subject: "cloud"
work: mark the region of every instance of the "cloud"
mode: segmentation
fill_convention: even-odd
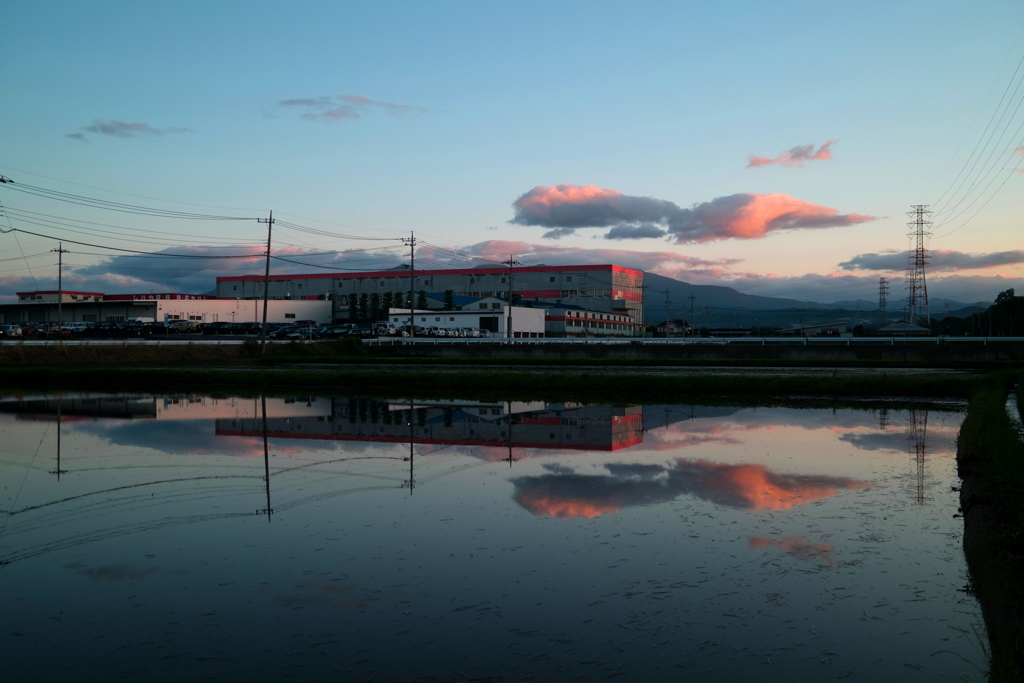
[[[142,136],[156,137],[168,133],[181,133],[194,132],[193,129],[182,127],[175,127],[157,128],[143,122],[124,122],[116,120],[110,120],[94,119],[93,123],[87,126],[82,126],[80,130],[93,134],[124,138],[132,138]],[[85,141],[86,136],[81,132],[68,134],[66,137]]]
[[[656,238],[666,236],[667,232],[655,225],[648,223],[637,225],[636,226],[622,225],[617,226],[604,235],[605,239],[616,240],[629,239]]]
[[[746,168],[755,168],[774,164],[794,168],[802,168],[807,161],[828,160],[832,158],[831,147],[839,141],[830,140],[823,144],[815,152],[813,144],[803,145],[794,147],[787,151],[783,152],[776,157],[772,158],[750,155]]]
[[[382,111],[394,116],[428,113],[427,109],[417,106],[370,99],[361,95],[344,94],[334,97],[326,96],[276,100],[279,106],[302,110],[301,118],[310,121],[334,121],[360,118],[364,114],[374,111]]]
[[[739,193],[682,208],[670,201],[647,197],[625,195],[619,191],[589,186],[562,184],[551,187],[538,186],[518,197],[513,204],[515,215],[510,223],[550,228],[545,237],[557,238],[573,233],[576,229],[590,227],[612,227],[606,237],[613,239],[644,238],[655,236],[653,231],[659,229],[678,243],[731,239],[757,239],[778,231],[798,229],[818,229],[847,226],[874,220],[874,217],[856,214],[839,214],[836,209],[816,205],[782,194]]]
[[[1017,250],[977,254],[950,250],[928,250],[929,262],[927,270],[931,272],[980,269],[1024,263],[1024,250]],[[901,271],[906,269],[910,255],[909,251],[900,252],[859,254],[848,261],[840,263],[839,267],[845,270],[890,271]]]
[[[869,483],[842,477],[782,474],[776,473],[762,465],[752,464],[731,465],[700,460],[678,459],[669,466],[606,464],[607,475],[588,475],[562,472],[514,479],[514,501],[536,516],[550,516],[562,519],[580,517],[592,518],[618,512],[627,507],[668,502],[686,493],[718,505],[754,510],[781,510],[835,495],[841,490],[869,489]]]

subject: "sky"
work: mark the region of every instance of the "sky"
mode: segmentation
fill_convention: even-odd
[[[1015,238],[1024,212],[1024,84],[1024,6],[1009,1],[865,3],[514,2],[224,2],[24,2],[5,8],[5,39],[0,44],[0,75],[5,97],[0,112],[0,173],[15,183],[0,185],[1,219],[0,232],[0,302],[14,301],[14,292],[56,287],[58,238],[97,246],[64,244],[64,288],[112,293],[210,292],[216,275],[259,272],[266,226],[256,221],[275,211],[274,253],[307,263],[355,270],[393,267],[409,259],[400,237],[418,237],[417,266],[466,267],[515,258],[524,264],[616,263],[700,284],[728,285],[746,293],[822,302],[877,298],[879,277],[892,281],[890,298],[903,297],[910,205],[927,204],[935,210],[928,283],[931,296],[987,302],[1007,288],[1024,291],[1024,249]],[[230,220],[112,211],[56,193]],[[252,256],[242,259],[144,258],[108,247],[175,254]],[[273,273],[324,271],[275,260]]]

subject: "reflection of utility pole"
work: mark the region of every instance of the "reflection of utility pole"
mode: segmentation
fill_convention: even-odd
[[[57,465],[55,470],[50,472],[52,474],[56,474],[59,482],[60,479],[60,475],[67,472],[67,470],[61,470],[61,409],[62,395],[58,396],[57,415]]]
[[[513,421],[512,418],[511,401],[506,402],[507,408],[508,439],[507,441],[508,445],[508,455],[506,459],[510,466],[511,469],[513,462],[518,461],[518,458],[513,457],[512,448],[513,441],[512,434],[512,425]]]
[[[584,296],[584,322],[583,327],[584,337],[589,337],[589,313],[588,308],[589,300],[588,277],[588,271],[584,271],[583,275],[584,277],[584,288],[583,292]]]
[[[916,503],[922,506],[925,502],[924,491],[926,444],[926,434],[928,414],[927,410],[919,412],[915,409],[910,409],[910,437],[913,441],[913,454],[915,458],[917,471],[917,488]]]
[[[273,511],[271,507],[270,492],[269,465],[268,431],[267,427],[266,404],[266,400],[265,396],[261,395],[262,421],[264,453],[265,475],[266,503],[266,508],[257,512],[261,513],[265,513],[269,523],[271,520],[271,516]]]
[[[413,404],[411,398],[409,402],[409,407],[410,449],[408,458],[409,464],[409,479],[402,484],[402,487],[408,486],[411,496],[415,485],[414,472],[414,441]]]

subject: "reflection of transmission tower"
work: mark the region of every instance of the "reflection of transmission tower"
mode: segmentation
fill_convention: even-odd
[[[879,284],[878,323],[877,324],[878,328],[882,328],[888,324],[887,307],[887,298],[889,291],[889,283],[884,276],[879,278]]]
[[[921,411],[910,409],[910,437],[913,441],[913,453],[916,463],[917,487],[916,503],[921,505],[925,503],[924,489],[926,445],[926,435],[928,414],[927,410]]]
[[[933,234],[927,230],[933,224],[926,218],[932,214],[927,209],[927,205],[912,205],[912,211],[908,213],[912,220],[907,224],[911,231],[907,234],[913,241],[909,256],[906,280],[908,290],[907,317],[906,322],[913,324],[919,324],[919,320],[923,318],[925,325],[930,326],[930,315],[925,273],[925,269],[928,259],[927,250],[925,246],[925,239]]]
[[[884,431],[889,425],[889,412],[888,408],[883,408],[879,410],[878,416],[879,428]]]

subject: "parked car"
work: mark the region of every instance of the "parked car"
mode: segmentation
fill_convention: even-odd
[[[3,325],[0,325],[0,337],[5,338],[18,338],[23,336],[22,328],[16,324],[7,324]]]
[[[350,331],[348,327],[344,325],[327,325],[314,332],[314,339],[335,339],[349,336]]]
[[[479,329],[471,327],[462,328],[462,336],[468,338],[477,338],[481,335]]]

